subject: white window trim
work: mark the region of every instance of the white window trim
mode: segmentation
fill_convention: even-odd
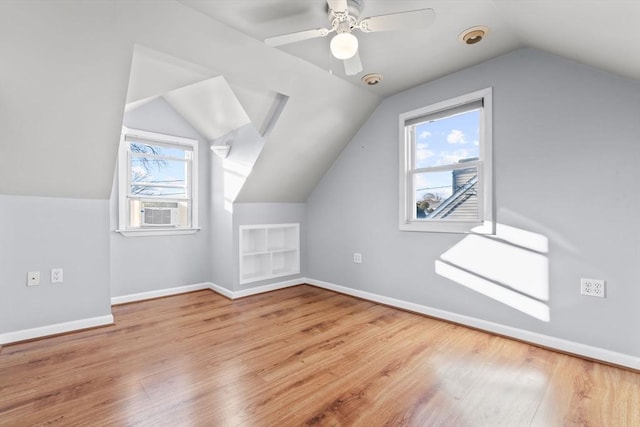
[[[492,88],[490,87],[400,114],[399,119],[399,229],[403,231],[435,232],[495,234],[493,192],[493,142],[492,129],[493,123],[492,110]],[[482,141],[478,171],[480,184],[478,190],[480,203],[479,208],[480,221],[442,220],[413,220],[413,212],[415,208],[413,200],[413,175],[411,171],[413,152],[415,146],[414,141],[406,137],[406,121],[474,102],[483,99],[483,112],[480,132]]]
[[[118,227],[115,231],[126,237],[161,236],[193,234],[200,230],[198,219],[198,201],[199,197],[198,188],[198,140],[162,134],[123,127],[122,130],[118,153]],[[167,143],[173,145],[181,145],[189,147],[192,151],[190,188],[191,192],[191,227],[175,227],[133,228],[128,227],[129,204],[127,198],[130,183],[129,178],[130,174],[128,160],[129,151],[125,140],[126,136],[131,136],[157,143]]]

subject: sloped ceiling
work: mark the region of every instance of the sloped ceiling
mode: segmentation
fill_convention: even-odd
[[[636,35],[640,23],[640,1],[632,0],[591,0],[587,1],[565,0],[544,0],[540,1],[526,0],[493,0],[495,10],[512,31],[514,35],[527,46],[557,54],[576,61],[631,78],[640,79],[640,38]]]
[[[2,0],[0,8],[0,193],[61,197],[109,199],[125,103],[141,103],[165,93],[222,76],[257,129],[278,93],[289,98],[237,200],[245,202],[302,202],[382,98],[521,47],[539,48],[628,77],[640,79],[640,43],[636,33],[640,15],[640,2],[623,0],[433,0],[364,0],[363,16],[427,7],[435,9],[436,22],[426,30],[361,35],[360,41],[365,72],[383,72],[383,84],[367,88],[356,77],[345,77],[340,65],[329,61],[327,39],[311,40],[277,49],[264,46],[264,37],[327,25],[325,0],[218,0],[146,1]],[[491,34],[481,43],[469,47],[458,42],[458,33],[474,25],[489,25]],[[136,87],[129,87],[132,60],[152,71]],[[194,122],[209,120],[202,112],[191,111]],[[187,102],[173,99],[187,111],[191,108]],[[135,56],[136,49],[147,49],[147,55]]]
[[[131,48],[119,37],[112,37],[117,11],[114,4],[96,1],[90,8],[73,2],[34,2],[0,1],[0,136],[0,193],[9,194],[87,198],[108,198],[114,170],[127,86]]]
[[[159,97],[163,98],[202,135],[210,142],[238,128],[251,123],[259,129],[268,121],[273,105],[277,98],[277,93],[263,89],[252,89],[234,85],[229,85],[224,76],[216,76],[211,72],[199,66],[142,46],[136,46],[134,51],[128,88],[126,110],[130,110]]]
[[[189,122],[197,125],[196,129],[210,141],[219,138],[228,133],[251,122],[249,118],[223,77],[221,76],[171,91],[163,96],[171,106]]]
[[[5,194],[108,199],[110,194],[121,125],[126,102],[141,103],[170,91],[222,76],[243,103],[244,113],[256,117],[271,109],[268,99],[278,93],[290,97],[243,191],[245,201],[304,201],[317,181],[379,102],[379,97],[327,73],[307,62],[273,49],[268,49],[261,43],[177,2],[114,1],[94,2],[72,1],[6,1],[0,2],[0,56],[4,65],[0,68],[0,192]],[[159,66],[163,72],[151,72],[144,76],[145,81],[128,91],[131,65],[136,45],[156,54],[137,57],[149,70]],[[188,109],[177,97],[174,103]],[[201,116],[192,121],[206,121]]]

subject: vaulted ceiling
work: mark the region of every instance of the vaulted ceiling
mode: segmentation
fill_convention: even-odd
[[[162,95],[210,140],[249,120],[258,130],[263,129],[277,97],[287,97],[286,105],[274,126],[237,200],[243,202],[302,202],[377,105],[385,97],[522,47],[538,48],[624,76],[640,80],[640,42],[636,34],[640,14],[640,2],[633,0],[363,0],[362,17],[423,8],[434,9],[435,23],[423,30],[358,34],[364,71],[356,76],[346,76],[340,63],[330,59],[327,37],[274,48],[262,43],[266,37],[328,25],[325,0],[169,0],[160,2],[144,0],[86,2],[81,0],[35,1],[2,0],[0,8],[0,193],[60,197],[109,198],[125,105],[133,106]],[[489,35],[480,43],[468,47],[457,40],[461,30],[480,24],[489,27]],[[370,72],[382,73],[385,79],[377,86],[364,86],[359,77]],[[238,102],[225,109],[224,97],[230,95],[229,87]]]
[[[381,73],[384,77],[382,84],[367,88],[374,93],[387,96],[508,52],[520,47],[533,47],[629,77],[640,79],[640,41],[636,33],[640,20],[640,2],[633,0],[356,0],[362,4],[361,18],[430,7],[435,13],[435,21],[425,29],[393,32],[364,33],[356,31],[364,70],[356,76],[345,76],[343,65],[328,54],[331,36],[306,40],[281,46],[280,50],[318,66],[355,84],[361,84],[360,77],[368,73]],[[259,2],[251,0],[180,0],[181,2],[258,40],[281,34],[317,28],[330,28],[325,0],[292,1],[288,0],[263,0]],[[488,27],[489,33],[485,40],[475,45],[464,45],[458,39],[463,30],[480,25]]]

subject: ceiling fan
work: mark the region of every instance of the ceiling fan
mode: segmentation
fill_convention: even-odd
[[[328,16],[331,28],[320,28],[285,34],[265,39],[265,44],[273,47],[315,38],[324,37],[335,32],[330,44],[330,49],[333,56],[338,59],[343,60],[346,75],[350,76],[360,73],[363,69],[358,50],[358,39],[352,32],[357,29],[364,33],[373,32],[418,29],[426,28],[433,22],[435,15],[433,9],[428,8],[369,17],[358,20],[363,4],[363,0],[327,0],[328,8]]]

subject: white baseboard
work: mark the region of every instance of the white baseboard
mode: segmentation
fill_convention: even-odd
[[[84,319],[27,329],[0,334],[0,345],[38,338],[85,329],[101,326],[110,325],[114,323],[114,319],[112,315],[107,315]]]
[[[224,287],[217,285],[213,283],[210,283],[210,287],[209,288],[213,291],[229,299],[233,299],[238,297],[234,297],[234,292]]]
[[[305,283],[306,279],[300,278],[260,286],[244,289],[237,291],[232,291],[228,289],[212,283],[210,283],[210,289],[230,299],[235,299],[248,296],[276,290],[299,285]]]
[[[633,356],[558,338],[496,323],[434,308],[363,291],[305,277],[305,282],[311,285],[368,300],[441,319],[483,330],[505,336],[580,356],[630,368],[640,371],[640,357]]]
[[[167,296],[174,295],[196,291],[206,289],[210,289],[211,285],[210,283],[201,283],[199,284],[189,285],[177,287],[163,289],[145,292],[113,297],[111,299],[111,305],[121,304],[139,301]]]
[[[224,296],[230,299],[235,299],[239,298],[294,286],[304,283],[304,279],[300,278],[240,290],[238,291],[233,291],[210,282],[163,289],[146,292],[114,297],[111,298],[111,304],[115,305],[174,295],[206,289],[211,290]]]

